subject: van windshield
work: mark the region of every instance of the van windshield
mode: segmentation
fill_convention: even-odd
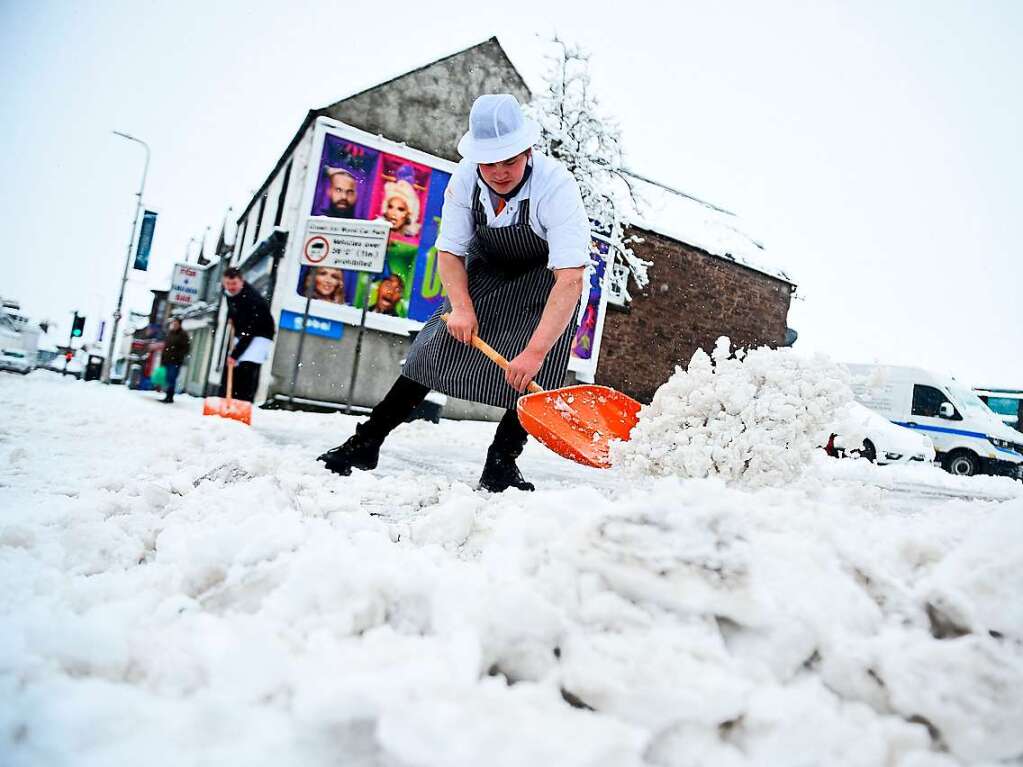
[[[975,394],[971,391],[962,387],[955,385],[950,385],[949,390],[959,403],[969,412],[976,414],[990,415],[992,412],[988,406]]]
[[[1003,416],[1010,416],[1014,418],[1018,415],[1020,403],[1019,399],[1004,397],[988,397],[987,402],[988,407],[994,412]]]

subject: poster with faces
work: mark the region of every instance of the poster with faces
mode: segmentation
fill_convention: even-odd
[[[371,312],[426,321],[444,299],[437,266],[436,243],[444,191],[450,178],[449,174],[392,153],[386,153],[329,133],[325,137],[310,216],[387,221],[391,226],[384,269],[376,275],[326,267],[303,267],[295,290],[302,296],[325,302],[367,308]]]

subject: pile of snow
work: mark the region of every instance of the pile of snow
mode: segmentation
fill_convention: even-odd
[[[324,767],[519,767],[530,764],[575,767],[826,765],[837,767],[944,767],[1009,762],[1023,751],[1023,486],[1003,478],[958,478],[926,466],[877,468],[864,461],[837,461],[818,454],[802,478],[781,488],[668,476],[623,484],[620,473],[577,467],[531,442],[519,463],[539,491],[491,496],[471,490],[495,425],[460,422],[403,424],[388,442],[377,470],[340,478],[324,472],[313,456],[351,434],[357,420],[346,416],[256,411],[252,427],[201,415],[201,402],[183,396],[173,407],[155,403],[156,395],[37,374],[0,379],[0,673],[0,763],[23,767],[156,767],[201,764]]]
[[[649,406],[644,407],[629,441],[612,445],[613,464],[631,474],[648,476],[717,477],[758,485],[788,482],[800,475],[819,446],[827,442],[836,412],[852,400],[847,371],[823,357],[806,358],[788,349],[776,350],[764,348],[731,353],[729,339],[720,337],[711,356],[698,349],[685,371],[679,367],[669,381],[659,388]]]

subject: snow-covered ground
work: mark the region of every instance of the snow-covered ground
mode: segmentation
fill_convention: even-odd
[[[894,765],[908,767],[1009,763],[1023,752],[1023,485],[1001,478],[953,478],[930,466],[878,466],[815,455],[804,476],[780,486],[753,488],[716,479],[647,478],[575,466],[531,443],[519,464],[538,491],[491,496],[473,490],[493,425],[461,422],[405,424],[387,442],[378,471],[341,478],[325,472],[313,458],[351,433],[358,419],[334,415],[256,411],[252,427],[202,415],[199,399],[159,405],[156,395],[37,374],[0,378],[0,764],[53,766],[286,765],[516,765]]]

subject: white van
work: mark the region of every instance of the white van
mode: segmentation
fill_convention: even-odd
[[[901,426],[921,431],[930,437],[943,467],[952,474],[965,475],[984,473],[1023,478],[1023,434],[1007,426],[973,392],[950,377],[942,376],[917,368],[876,365],[850,365],[851,383],[856,400]]]

